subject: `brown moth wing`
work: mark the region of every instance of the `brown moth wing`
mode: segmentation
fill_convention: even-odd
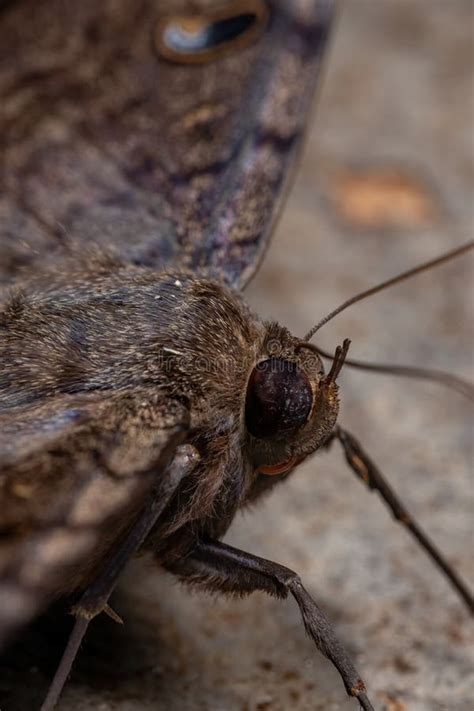
[[[159,21],[168,13],[189,15],[189,3],[182,1],[154,3],[150,0],[66,3],[59,1],[18,0],[5,6],[0,13],[0,282],[11,283],[26,266],[37,268],[46,260],[58,261],[72,243],[114,249],[123,260],[158,267],[171,263],[214,268],[233,285],[245,285],[257,267],[270,232],[305,123],[332,15],[333,3],[328,0],[302,0],[256,3],[269,10],[269,18],[248,44],[198,65],[170,63],[158,55],[155,32]],[[192,2],[193,9],[209,12],[223,7],[221,0]]]
[[[24,625],[54,597],[83,587],[95,574],[104,557],[126,531],[143,505],[151,486],[157,487],[178,445],[186,437],[188,414],[185,407],[146,388],[129,393],[91,393],[79,395],[60,395],[40,403],[11,409],[0,415],[0,583],[0,649],[16,629]]]
[[[257,268],[303,128],[329,26],[332,3],[319,1],[269,2],[270,19],[257,39],[239,50],[198,66],[171,64],[160,57],[152,41],[158,21],[169,11],[179,12],[187,3],[118,2],[44,3],[21,0],[0,7],[0,288],[8,288],[44,267],[66,268],[72,254],[103,250],[126,262],[160,268],[167,264],[212,268],[234,285],[243,285]],[[1,416],[0,525],[0,643],[44,607],[53,596],[83,586],[116,540],[142,504],[155,480],[150,472],[162,473],[186,430],[187,418],[183,409],[148,392],[127,396],[109,393],[60,396],[9,411]],[[157,415],[151,431],[145,421],[129,430],[130,416],[135,421],[142,404]],[[201,3],[207,10],[218,3]]]

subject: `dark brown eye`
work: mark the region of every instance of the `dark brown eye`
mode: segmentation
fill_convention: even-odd
[[[170,16],[162,19],[158,22],[155,33],[155,41],[158,52],[169,61],[180,63],[196,63],[209,61],[236,45],[246,44],[254,39],[266,25],[268,10],[263,0],[236,0],[213,12],[197,14]]]
[[[310,384],[306,376],[295,362],[273,357],[260,363],[254,368],[247,387],[245,416],[247,429],[255,437],[259,439],[273,438],[287,435],[296,431],[307,421],[312,408],[313,396]]]

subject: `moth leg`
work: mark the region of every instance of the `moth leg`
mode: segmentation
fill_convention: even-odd
[[[155,487],[151,489],[146,505],[128,534],[108,560],[98,577],[84,592],[72,610],[76,620],[64,652],[40,711],[53,711],[57,704],[76,657],[89,624],[94,617],[104,611],[118,621],[121,619],[108,607],[108,600],[126,563],[141,546],[185,476],[194,468],[198,455],[196,450],[190,445],[179,446],[171,463],[159,477],[159,481]]]
[[[281,565],[253,555],[215,540],[199,541],[188,557],[166,564],[166,568],[180,578],[183,582],[201,587],[209,591],[245,596],[258,589],[281,599],[286,598],[289,592],[293,596],[299,607],[307,633],[315,643],[318,648],[334,665],[340,673],[348,695],[356,697],[364,711],[374,711],[367,696],[365,686],[344,648],[335,635],[328,619],[303,586],[301,579],[295,572]]]
[[[83,639],[87,630],[90,620],[84,617],[78,617],[75,622],[66,647],[52,681],[50,685],[45,699],[41,707],[41,711],[53,711],[57,704],[64,686],[69,675]]]
[[[470,612],[474,613],[474,598],[465,583],[423,531],[409,513],[381,472],[365,452],[356,438],[347,431],[338,426],[334,430],[332,439],[336,439],[341,443],[348,464],[356,474],[370,489],[378,492],[391,511],[395,519],[408,529],[421,546],[449,581],[467,606]]]

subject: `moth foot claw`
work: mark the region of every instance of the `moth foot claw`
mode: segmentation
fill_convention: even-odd
[[[81,606],[80,603],[71,609],[71,614],[77,618],[81,618],[87,620],[89,622],[102,613],[104,613],[117,623],[123,625],[124,621],[120,616],[109,604],[105,603],[91,607]]]
[[[106,614],[113,620],[117,623],[123,625],[124,621],[116,611],[107,604],[103,607],[103,612]]]

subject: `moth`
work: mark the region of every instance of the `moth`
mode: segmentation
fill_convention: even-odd
[[[150,550],[158,564],[192,586],[240,596],[259,589],[280,598],[294,596],[308,634],[338,669],[346,690],[365,709],[373,709],[362,678],[296,572],[220,542],[236,512],[287,479],[302,459],[339,441],[354,472],[382,495],[397,518],[415,534],[472,610],[472,594],[415,523],[356,439],[338,424],[338,376],[347,355],[348,341],[337,347],[327,372],[309,334],[301,339],[275,323],[262,321],[250,312],[240,293],[260,264],[298,149],[334,13],[333,2],[130,3],[37,3],[21,0],[5,5],[0,13],[1,53],[2,212],[0,346],[0,641],[4,645],[55,598],[68,597],[77,623],[42,709],[54,708],[89,622],[102,611],[117,617],[107,602],[124,565],[137,550]]]

